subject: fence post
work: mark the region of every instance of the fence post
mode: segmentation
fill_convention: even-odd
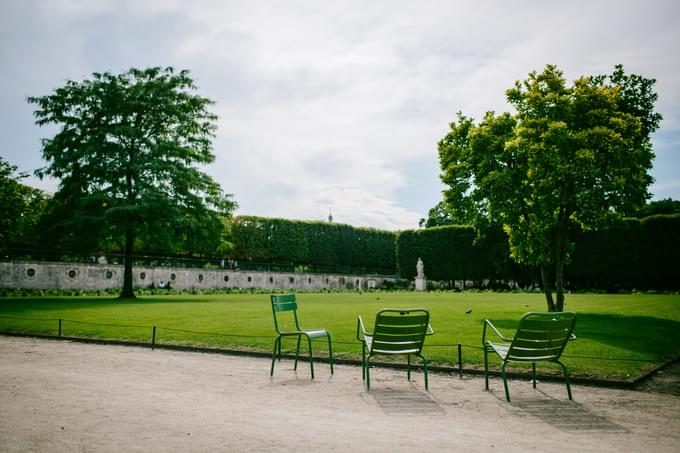
[[[62,335],[62,318],[58,319],[58,336],[61,337]]]
[[[154,349],[155,345],[156,330],[156,326],[153,326],[152,335],[152,350]]]
[[[459,378],[462,379],[462,348],[460,343],[458,343],[458,362],[459,374]]]

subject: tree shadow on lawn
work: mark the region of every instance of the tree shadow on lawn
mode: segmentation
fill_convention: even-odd
[[[577,338],[577,342],[568,347],[566,354],[578,354],[578,340],[588,341],[605,344],[611,347],[623,349],[635,354],[640,354],[649,359],[669,360],[677,357],[680,352],[680,344],[677,340],[677,334],[680,330],[680,322],[673,320],[649,316],[629,316],[614,314],[602,314],[582,313],[577,315],[574,334]],[[493,324],[506,336],[517,329],[519,319],[492,320]],[[586,351],[590,348],[586,347]]]

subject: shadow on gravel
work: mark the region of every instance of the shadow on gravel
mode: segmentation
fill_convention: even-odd
[[[573,433],[577,432],[604,433],[629,433],[628,429],[613,422],[603,416],[595,414],[574,401],[545,398],[537,399],[536,398],[509,403],[519,417],[533,417],[562,431]]]
[[[676,359],[673,363],[668,364],[650,375],[645,379],[637,384],[635,388],[638,390],[643,391],[680,396],[680,359]]]
[[[444,409],[426,392],[413,389],[372,389],[369,394],[375,401],[378,406],[385,415],[420,415],[424,416],[445,415]]]

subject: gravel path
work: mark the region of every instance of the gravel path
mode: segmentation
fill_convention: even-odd
[[[330,451],[557,451],[602,452],[615,451],[678,452],[680,447],[680,395],[599,388],[573,385],[574,401],[568,401],[563,383],[540,383],[535,391],[527,381],[510,381],[512,403],[505,402],[500,378],[492,378],[491,392],[484,391],[482,378],[431,374],[429,394],[424,391],[421,371],[413,373],[413,382],[407,382],[405,371],[374,369],[370,394],[362,384],[360,367],[338,366],[332,377],[326,364],[316,364],[317,380],[309,380],[308,364],[303,362],[295,373],[289,360],[278,364],[274,378],[269,377],[269,361],[265,359],[220,355],[0,336],[0,452],[55,452]]]

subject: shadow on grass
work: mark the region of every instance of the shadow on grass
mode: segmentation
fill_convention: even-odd
[[[189,296],[173,295],[171,296],[139,296],[134,299],[120,299],[116,296],[101,296],[97,297],[87,296],[59,297],[51,297],[47,296],[19,298],[0,298],[0,312],[7,314],[33,310],[50,311],[56,311],[65,309],[98,307],[103,308],[110,307],[133,306],[160,304],[185,304],[218,303],[224,301],[215,297],[204,298],[200,296]],[[268,299],[263,298],[264,303],[269,304]]]

